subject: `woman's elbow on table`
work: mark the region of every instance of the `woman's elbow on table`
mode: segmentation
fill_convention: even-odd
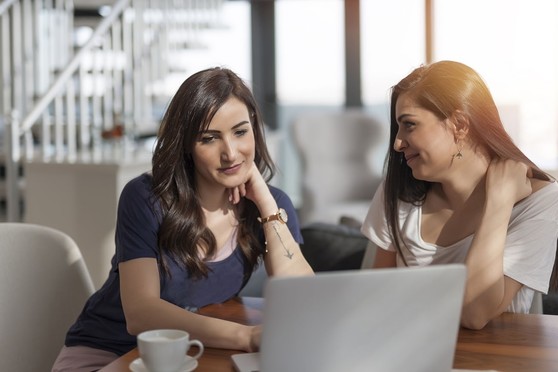
[[[474,330],[480,330],[484,328],[489,322],[501,313],[500,311],[496,314],[488,314],[487,312],[480,309],[467,309],[467,307],[464,307],[461,314],[461,320],[460,322],[462,327]]]
[[[125,306],[124,309],[124,313],[126,324],[126,328],[129,334],[133,335],[137,335],[142,332],[156,327],[161,328],[161,326],[155,325],[161,321],[158,315],[162,313],[160,308],[156,304],[146,300],[143,306],[137,304]],[[166,317],[165,321],[168,321],[172,317],[170,315]]]
[[[138,317],[131,315],[127,316],[126,317],[126,326],[127,332],[131,335],[137,335],[146,329],[143,322],[138,319]]]
[[[480,330],[484,328],[489,321],[489,319],[482,318],[466,319],[465,320],[462,316],[461,321],[461,325],[462,327],[474,330]]]

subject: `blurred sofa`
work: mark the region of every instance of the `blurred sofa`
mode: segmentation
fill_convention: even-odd
[[[301,246],[302,252],[308,262],[315,272],[326,271],[360,269],[366,260],[365,256],[369,253],[368,240],[360,231],[360,225],[355,221],[349,218],[343,218],[339,224],[334,224],[322,222],[317,222],[304,225],[301,230],[304,242]],[[260,265],[244,288],[239,294],[240,296],[259,297],[263,296],[263,292],[267,275],[263,266],[264,265]]]
[[[355,220],[346,217],[341,219],[339,224],[317,222],[308,224],[302,227],[301,231],[304,241],[301,248],[303,254],[315,272],[342,270],[351,270],[372,267],[375,247],[360,231],[360,224]],[[262,264],[252,276],[250,280],[239,295],[243,296],[262,297],[267,275]],[[551,289],[548,295],[542,295],[542,313],[547,314],[558,315],[558,293],[555,289]]]

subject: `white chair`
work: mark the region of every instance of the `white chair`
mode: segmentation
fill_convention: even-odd
[[[543,314],[543,303],[542,296],[541,292],[535,292],[530,310],[531,315],[532,314]]]
[[[93,283],[77,245],[68,235],[52,228],[27,223],[0,223],[0,353],[1,369],[5,371],[50,371],[53,363],[64,342],[65,335],[69,327],[75,320],[86,300],[94,291]]]
[[[362,223],[374,193],[381,180],[385,152],[387,127],[361,109],[347,109],[340,112],[318,112],[302,114],[295,118],[291,127],[291,136],[301,162],[302,178],[302,204],[299,210],[299,216],[302,224],[314,222],[339,223],[341,216],[350,217]]]
[[[378,248],[377,247],[372,241],[368,241],[361,265],[361,269],[370,269],[373,267],[375,259],[376,252]]]

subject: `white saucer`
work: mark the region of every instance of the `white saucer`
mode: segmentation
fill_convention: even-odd
[[[177,372],[189,372],[194,370],[198,365],[198,361],[190,356],[185,356],[184,362],[180,368]],[[129,365],[131,372],[149,372],[145,366],[141,358],[137,358]]]

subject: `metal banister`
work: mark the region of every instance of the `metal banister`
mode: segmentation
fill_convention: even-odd
[[[99,37],[103,36],[128,6],[131,0],[119,0],[113,7],[110,15],[103,19],[92,35],[88,42],[82,46],[58,77],[55,82],[40,99],[29,113],[23,120],[21,126],[21,131],[28,131],[40,117],[43,112],[79,68],[83,58],[89,51],[95,47]]]
[[[73,33],[73,0],[4,0],[0,5],[0,72],[1,76],[0,101],[0,128],[4,128],[3,148],[5,171],[5,196],[8,222],[21,220],[20,199],[20,172],[25,162],[34,161],[61,162],[88,161],[95,162],[95,157],[109,141],[102,140],[107,136],[124,134],[123,148],[134,142],[139,130],[159,125],[153,109],[155,95],[162,94],[154,88],[169,74],[169,53],[177,52],[177,45],[172,43],[170,33],[183,37],[184,30],[210,26],[212,15],[217,13],[223,0],[202,1],[168,0],[118,0],[111,7],[110,14],[101,20],[86,43],[74,54],[69,42]]]
[[[0,15],[2,15],[8,11],[12,5],[20,1],[18,0],[5,0],[4,2],[0,3]]]

